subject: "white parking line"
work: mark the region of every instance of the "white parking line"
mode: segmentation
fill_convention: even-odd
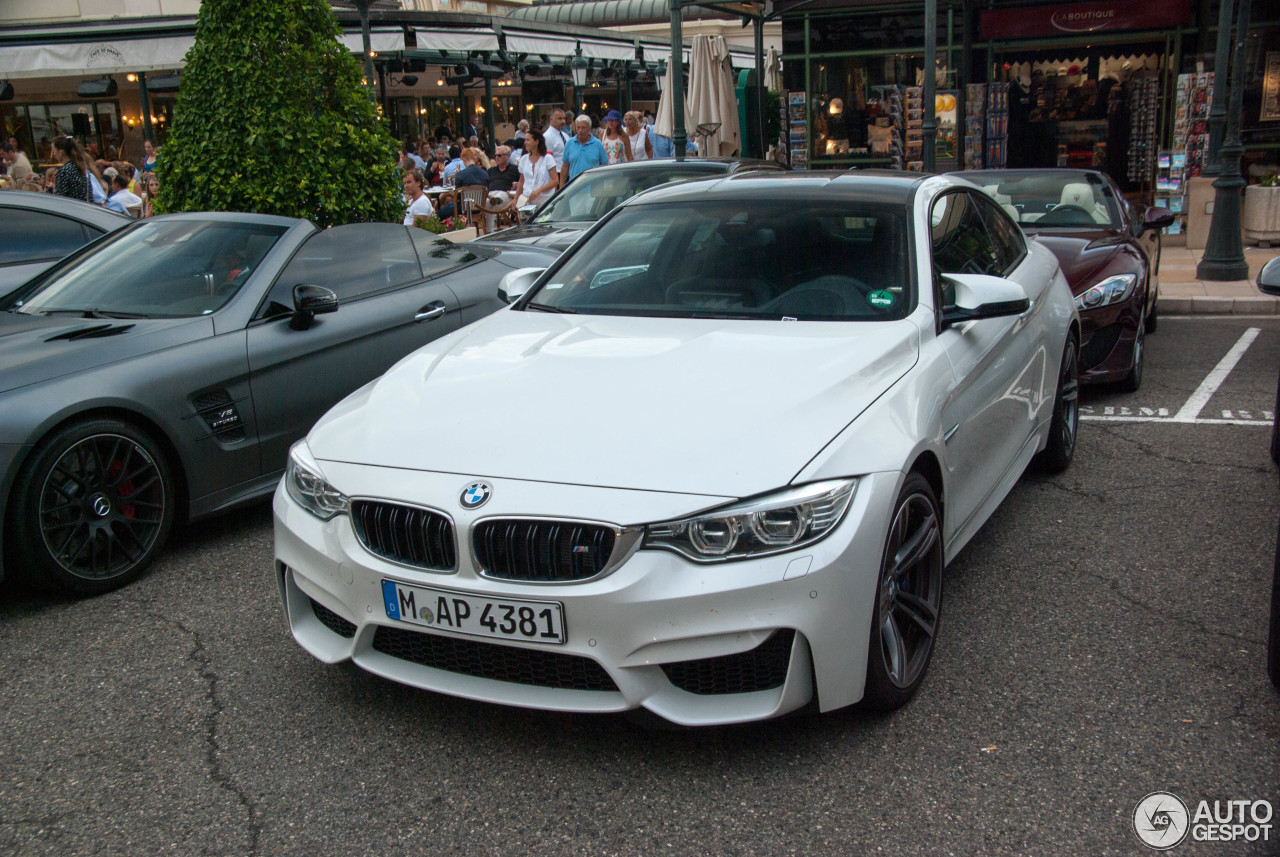
[[[1214,368],[1173,417],[1173,422],[1196,422],[1200,412],[1216,392],[1237,364],[1245,352],[1261,332],[1260,328],[1248,328],[1241,337]]]

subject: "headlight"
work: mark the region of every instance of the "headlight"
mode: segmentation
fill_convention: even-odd
[[[855,479],[820,482],[789,489],[691,518],[652,524],[645,527],[643,548],[672,550],[696,561],[705,562],[735,560],[783,552],[814,543],[829,534],[841,520],[850,503],[856,483]]]
[[[1078,309],[1085,310],[1097,308],[1124,301],[1132,295],[1136,280],[1136,274],[1121,274],[1106,278],[1075,297],[1075,302]]]
[[[328,520],[337,515],[348,513],[350,500],[325,480],[305,441],[301,440],[290,449],[285,478],[286,489],[291,497],[306,510],[323,520]]]

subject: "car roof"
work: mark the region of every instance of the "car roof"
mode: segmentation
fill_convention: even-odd
[[[284,226],[289,227],[300,223],[309,222],[299,218],[287,217],[278,215],[238,212],[185,212],[158,216],[152,220],[189,220],[246,223]]]
[[[794,200],[851,199],[905,205],[910,204],[917,188],[930,174],[883,170],[868,170],[842,173],[823,171],[767,171],[741,172],[725,176],[658,187],[632,198],[625,205],[705,200],[708,194],[725,198],[782,199]]]
[[[124,215],[87,202],[53,194],[22,191],[7,191],[0,194],[0,208],[20,209],[39,211],[64,216],[109,231],[126,225],[133,219]]]

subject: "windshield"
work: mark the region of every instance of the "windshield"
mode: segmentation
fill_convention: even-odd
[[[966,173],[962,176],[979,186],[1022,226],[1030,229],[1072,227],[1104,228],[1118,230],[1123,228],[1120,210],[1109,183],[1098,174],[1074,171],[1030,171],[1003,170]]]
[[[914,300],[908,272],[905,208],[850,200],[815,204],[811,200],[763,201],[752,199],[625,206],[557,269],[539,289],[520,305],[522,309],[609,315],[682,318],[707,317],[788,320],[883,320],[904,318]]]
[[[606,168],[588,171],[571,183],[536,214],[532,222],[539,224],[574,223],[590,223],[599,219],[628,198],[650,188],[671,182],[705,177],[725,173],[724,166],[674,161],[645,168],[631,167],[613,170]]]
[[[48,279],[35,293],[15,303],[15,310],[30,314],[82,314],[88,317],[181,317],[212,313],[233,297],[287,227],[281,226],[181,219],[145,221]]]

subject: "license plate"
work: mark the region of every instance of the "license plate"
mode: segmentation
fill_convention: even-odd
[[[559,602],[491,598],[449,590],[411,586],[384,579],[382,585],[386,613],[389,618],[411,624],[473,636],[555,644],[563,644],[565,640],[563,608]]]

